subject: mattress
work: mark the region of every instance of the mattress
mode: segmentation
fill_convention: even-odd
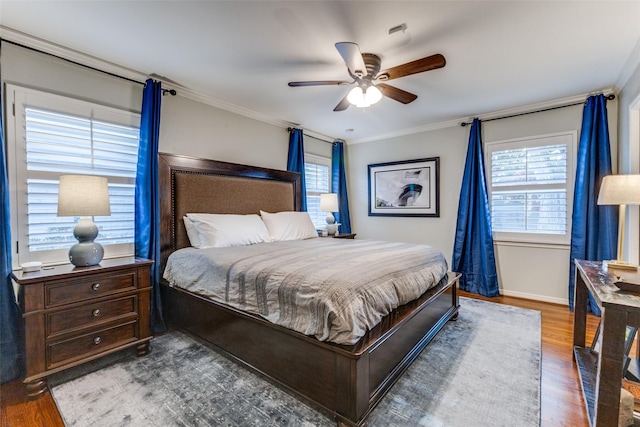
[[[322,238],[303,240],[272,242],[236,247],[199,249],[187,248],[177,250],[169,256],[163,276],[169,284],[262,317],[269,321],[320,340],[344,344],[354,344],[370,329],[395,308],[418,298],[426,291],[446,278],[448,267],[443,254],[432,246],[394,242]]]

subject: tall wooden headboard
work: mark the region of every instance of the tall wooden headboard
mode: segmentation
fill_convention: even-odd
[[[161,270],[165,267],[168,256],[175,250],[189,246],[189,242],[182,218],[188,213],[257,214],[261,210],[271,212],[301,210],[301,176],[297,173],[164,153],[159,153],[160,214],[161,228],[160,234],[161,246]]]

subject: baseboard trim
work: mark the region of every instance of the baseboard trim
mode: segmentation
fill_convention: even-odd
[[[527,293],[515,291],[501,289],[501,295],[539,301],[546,302],[568,306],[568,299],[550,297],[548,296]]]

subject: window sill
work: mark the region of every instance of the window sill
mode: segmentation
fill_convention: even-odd
[[[552,249],[569,250],[571,246],[570,243],[557,243],[535,242],[528,242],[518,241],[502,240],[494,239],[494,246],[505,246],[516,247],[539,248]]]

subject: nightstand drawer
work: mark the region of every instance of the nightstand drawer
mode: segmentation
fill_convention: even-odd
[[[47,330],[47,338],[67,332],[86,328],[97,324],[104,323],[130,314],[133,319],[137,318],[137,296],[133,295],[124,298],[91,304],[76,308],[47,314],[46,320]]]
[[[48,354],[47,369],[51,369],[63,364],[95,354],[101,353],[111,348],[131,342],[136,340],[136,321],[128,324],[94,332],[89,334],[83,335],[76,338],[48,345]]]
[[[96,276],[81,280],[73,281],[61,284],[48,284],[46,287],[46,308],[96,298],[114,293],[128,291],[137,289],[136,282],[136,278],[134,273],[126,273],[126,274],[106,276]]]

